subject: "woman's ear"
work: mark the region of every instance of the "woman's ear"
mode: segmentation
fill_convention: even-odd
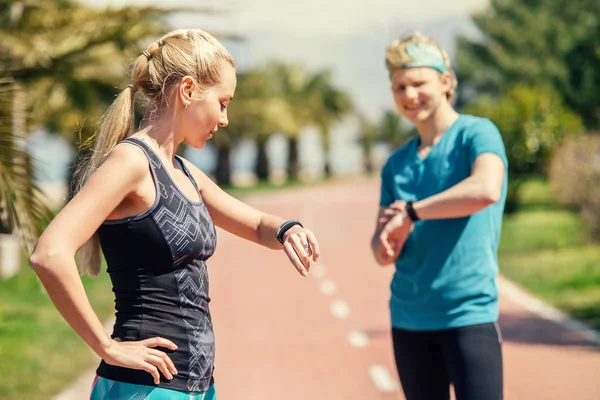
[[[186,76],[181,79],[178,89],[178,97],[180,101],[183,105],[185,107],[191,103],[193,93],[196,87],[196,84],[193,78],[189,76]]]

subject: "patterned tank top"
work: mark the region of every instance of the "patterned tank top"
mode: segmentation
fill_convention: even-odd
[[[159,336],[172,340],[178,347],[175,351],[159,348],[167,353],[174,363],[178,373],[171,382],[161,375],[160,387],[189,392],[205,391],[213,384],[214,346],[214,337],[209,305],[209,284],[206,261],[214,252],[216,244],[216,230],[202,198],[197,202],[191,200],[179,189],[156,153],[140,139],[129,138],[122,141],[138,146],[146,154],[156,189],[156,199],[150,209],[138,215],[118,220],[106,220],[99,229],[99,236],[115,296],[116,320],[112,336],[117,341],[137,341]],[[101,361],[97,371],[99,376],[122,382],[155,386],[149,372],[113,366]],[[197,184],[180,158],[176,157],[182,169],[199,192]]]

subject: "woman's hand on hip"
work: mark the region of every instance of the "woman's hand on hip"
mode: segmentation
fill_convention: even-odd
[[[155,337],[149,339],[138,341],[126,341],[124,342],[113,340],[110,346],[106,350],[102,358],[107,364],[127,368],[139,370],[143,370],[151,374],[157,386],[160,382],[160,376],[159,371],[169,380],[173,379],[173,375],[178,373],[172,361],[166,353],[155,348],[160,347],[172,350],[176,350],[177,346],[169,340],[161,337]]]

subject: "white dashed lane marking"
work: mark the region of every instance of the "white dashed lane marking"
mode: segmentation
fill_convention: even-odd
[[[310,271],[311,275],[318,279],[321,279],[325,277],[326,273],[326,268],[324,265],[319,263],[315,263],[315,264],[311,266],[311,270]]]
[[[354,347],[360,348],[367,347],[369,343],[369,339],[368,337],[364,332],[360,331],[350,331],[347,335],[347,339],[350,344]]]
[[[319,288],[322,294],[329,296],[333,295],[337,292],[337,288],[336,284],[332,280],[326,279],[319,281]]]
[[[350,308],[347,303],[342,300],[336,300],[331,303],[330,310],[333,316],[339,319],[347,319],[350,315]]]
[[[372,381],[379,391],[389,393],[394,392],[398,390],[398,386],[395,380],[392,376],[389,371],[385,366],[381,365],[371,365],[369,368],[369,375]]]

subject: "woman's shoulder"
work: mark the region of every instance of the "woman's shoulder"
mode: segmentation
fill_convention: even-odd
[[[110,162],[113,167],[118,167],[123,172],[135,176],[143,176],[148,170],[149,163],[146,155],[142,149],[138,146],[129,142],[119,142],[108,152],[105,163]]]

